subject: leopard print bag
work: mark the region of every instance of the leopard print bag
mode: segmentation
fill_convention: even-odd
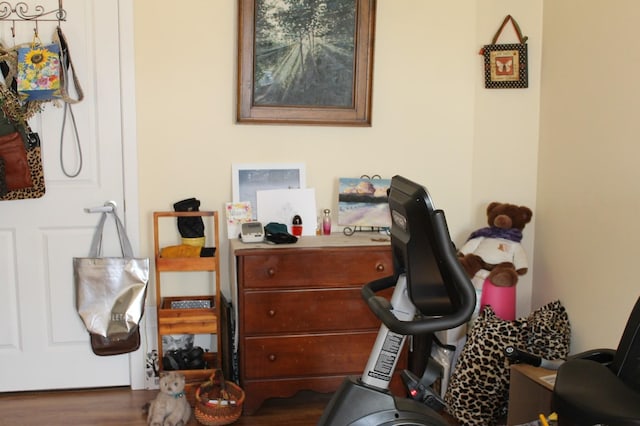
[[[29,170],[31,180],[31,184],[22,188],[16,189],[11,189],[7,188],[4,192],[0,191],[0,201],[28,199],[35,198],[39,198],[45,195],[45,183],[39,135],[32,132],[27,135],[28,140],[25,144],[27,163]]]
[[[510,372],[509,368],[510,364],[503,351],[506,346],[511,345],[547,359],[565,359],[569,352],[570,334],[570,323],[565,309],[559,301],[554,301],[534,311],[527,317],[509,321],[499,319],[490,306],[486,306],[473,324],[449,382],[445,396],[448,412],[462,424],[468,426],[492,426],[507,414]]]
[[[6,180],[0,184],[0,201],[40,198],[45,195],[45,182],[43,168],[42,155],[39,135],[31,130],[27,120],[41,110],[41,102],[21,102],[16,93],[11,87],[10,66],[12,55],[15,51],[9,51],[0,46],[0,76],[4,78],[4,82],[0,81],[0,138],[18,132],[24,146],[23,153],[26,157],[26,163],[16,166],[15,162],[7,163],[13,159],[8,158],[0,152],[0,156],[4,164],[5,179],[10,173],[15,173],[16,169],[23,167],[27,169],[27,179],[28,183],[15,186],[8,185]]]

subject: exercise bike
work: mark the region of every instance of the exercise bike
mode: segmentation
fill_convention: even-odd
[[[346,378],[325,409],[317,426],[448,426],[447,422],[434,410],[415,399],[395,397],[388,389],[400,354],[407,336],[431,333],[456,327],[466,322],[470,317],[475,306],[475,291],[457,259],[454,246],[450,238],[444,213],[435,209],[428,192],[424,187],[401,176],[393,176],[389,192],[389,206],[392,220],[391,241],[395,274],[366,284],[362,289],[362,295],[369,307],[382,322],[377,338],[362,376]],[[375,294],[390,287],[395,287],[390,301]]]

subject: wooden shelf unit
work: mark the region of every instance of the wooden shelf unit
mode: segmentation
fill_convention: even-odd
[[[181,370],[188,382],[192,382],[190,387],[195,388],[197,384],[209,378],[215,368],[221,367],[221,339],[220,308],[221,304],[220,295],[220,284],[219,261],[220,251],[218,227],[218,211],[197,211],[195,212],[153,212],[154,240],[156,301],[158,324],[158,353],[161,360],[164,355],[162,335],[189,334],[198,335],[207,334],[216,335],[217,347],[217,353],[209,352],[205,354],[205,358],[211,367],[204,370]],[[213,241],[209,241],[204,245],[209,247],[213,245],[216,249],[213,257],[161,258],[160,235],[159,220],[170,218],[177,220],[178,217],[202,217],[205,224],[205,231],[208,226],[212,226]],[[162,297],[162,290],[161,275],[165,272],[213,272],[215,283],[210,294],[199,296],[180,296]],[[210,301],[213,306],[209,308],[171,308],[171,301],[206,300]],[[164,369],[161,361],[160,362],[160,372]]]

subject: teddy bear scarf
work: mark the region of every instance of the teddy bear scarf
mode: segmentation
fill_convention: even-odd
[[[485,227],[472,232],[468,239],[469,240],[480,237],[493,238],[500,238],[515,242],[520,242],[522,239],[522,231],[514,228],[506,229],[495,227]]]

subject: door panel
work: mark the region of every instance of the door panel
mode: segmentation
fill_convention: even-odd
[[[0,310],[0,324],[5,324],[0,329],[0,351],[16,351],[19,347],[18,334],[19,336],[18,323],[17,296],[16,284],[16,260],[14,247],[15,233],[10,230],[4,229],[0,231],[0,251],[3,255],[0,258],[0,283],[7,283],[4,285],[0,285],[0,302],[3,306]]]
[[[88,334],[76,312],[73,282],[72,257],[86,256],[99,215],[85,213],[84,208],[103,205],[106,200],[114,200],[118,206],[124,206],[123,143],[119,25],[119,0],[66,0],[63,4],[68,16],[62,27],[68,41],[72,58],[85,95],[84,101],[73,106],[82,149],[83,165],[80,175],[75,178],[66,177],[60,166],[60,137],[64,109],[48,104],[43,112],[29,122],[41,138],[46,189],[46,195],[39,199],[0,202],[0,322],[0,391],[10,391],[128,385],[131,381],[128,355],[97,357],[91,351]],[[65,133],[63,156],[67,169],[73,172],[79,163],[69,116]],[[105,228],[104,255],[119,255],[115,231],[111,225]],[[33,35],[34,23],[16,22],[16,43],[30,42]],[[39,22],[37,31],[43,43],[50,42],[56,22]],[[58,8],[56,0],[25,1],[32,12],[39,3],[46,11]],[[0,33],[5,41],[11,39],[11,22],[0,22]],[[124,211],[119,210],[120,217],[124,219]]]

